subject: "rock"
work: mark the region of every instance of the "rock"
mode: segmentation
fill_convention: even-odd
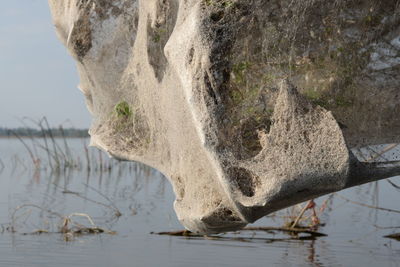
[[[119,159],[142,162],[158,169],[171,181],[176,195],[175,208],[179,219],[186,228],[194,232],[213,233],[239,229],[269,213],[318,196],[370,181],[388,177],[399,172],[399,168],[358,162],[348,149],[371,144],[398,142],[400,138],[399,93],[400,84],[399,7],[395,1],[362,0],[357,2],[341,0],[328,2],[321,0],[292,1],[236,0],[63,0],[49,0],[58,36],[76,60],[81,80],[80,86],[93,117],[91,143]]]

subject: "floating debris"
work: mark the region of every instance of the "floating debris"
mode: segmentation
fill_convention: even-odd
[[[12,214],[12,221],[9,226],[5,228],[2,225],[2,228],[11,233],[18,233],[16,224],[18,219],[16,215],[18,211],[28,208],[34,208],[42,211],[46,213],[50,216],[55,216],[60,218],[60,220],[56,231],[50,231],[46,229],[38,229],[34,231],[30,232],[24,232],[20,234],[25,235],[31,235],[54,234],[62,234],[65,241],[71,241],[77,236],[86,235],[107,234],[114,235],[117,233],[114,231],[108,230],[97,226],[89,215],[84,213],[72,213],[68,215],[64,216],[57,212],[53,211],[49,209],[46,209],[34,204],[25,204],[16,208]],[[89,224],[89,226],[81,224],[72,219],[77,217],[85,218]]]

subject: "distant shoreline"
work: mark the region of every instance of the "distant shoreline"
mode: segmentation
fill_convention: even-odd
[[[0,127],[0,138],[33,138],[31,137],[38,138],[48,138],[52,137],[57,138],[86,138],[90,137],[88,133],[88,129],[64,128],[47,128],[41,129],[25,127],[15,128],[8,128]]]
[[[67,139],[83,139],[90,138],[90,135],[86,136],[64,136],[66,137],[58,136],[53,136],[53,138],[58,139],[66,138]],[[0,139],[18,139],[17,137],[12,135],[13,136],[6,136],[0,135]],[[45,138],[42,136],[18,136],[21,138]],[[46,138],[49,138],[49,136],[46,136]]]

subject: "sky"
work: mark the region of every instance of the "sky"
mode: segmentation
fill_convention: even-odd
[[[18,0],[14,1],[3,1],[0,11],[0,127],[17,127],[22,126],[21,118],[29,117],[36,120],[46,115],[52,126],[57,127],[61,124],[66,127],[86,128],[90,127],[90,115],[86,108],[83,96],[77,87],[79,80],[74,61],[65,48],[57,38],[52,22],[47,0]]]

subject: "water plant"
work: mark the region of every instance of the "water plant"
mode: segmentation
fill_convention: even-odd
[[[132,165],[121,164],[119,160],[103,157],[103,153],[99,150],[89,150],[87,142],[86,135],[81,135],[80,130],[73,130],[80,135],[74,137],[82,139],[83,153],[79,154],[71,149],[69,141],[70,129],[67,130],[61,125],[57,128],[50,127],[45,116],[39,120],[35,120],[30,118],[24,118],[31,123],[27,124],[23,121],[22,122],[27,129],[33,129],[28,131],[8,129],[9,136],[15,136],[23,146],[27,152],[35,172],[44,171],[49,171],[53,175],[59,176],[67,173],[73,170],[78,171],[85,169],[88,175],[91,173],[103,174],[101,173],[109,173],[116,168],[121,171],[127,167],[130,172]],[[127,102],[120,102],[115,107],[111,118],[114,120],[121,131],[132,124],[133,113]],[[24,165],[25,161],[17,158],[13,161],[18,165],[24,166],[25,168],[30,167]],[[0,172],[7,166],[0,158]],[[39,130],[27,127],[32,124]],[[84,155],[84,161],[79,157]]]

